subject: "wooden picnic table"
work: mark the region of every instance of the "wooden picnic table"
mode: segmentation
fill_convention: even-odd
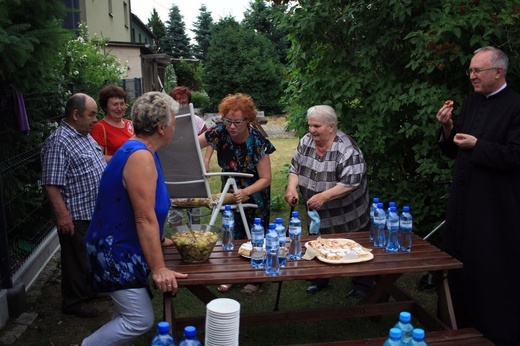
[[[164,255],[167,267],[176,271],[189,274],[187,278],[178,280],[179,287],[185,287],[206,304],[218,297],[206,286],[224,283],[279,282],[295,280],[309,280],[323,278],[336,278],[373,275],[377,281],[372,290],[354,306],[331,307],[308,310],[271,311],[257,313],[240,313],[240,327],[270,323],[306,321],[358,317],[382,316],[391,314],[398,315],[400,311],[407,310],[429,330],[457,329],[447,279],[447,270],[462,268],[462,263],[428,242],[414,235],[412,252],[391,253],[379,248],[373,248],[367,232],[322,235],[327,238],[348,238],[356,241],[365,247],[373,249],[374,258],[367,262],[348,264],[328,264],[315,259],[311,260],[287,261],[287,266],[281,270],[280,276],[268,276],[263,269],[253,269],[248,260],[238,255],[238,248],[244,240],[236,242],[235,250],[230,252],[222,251],[221,246],[216,246],[207,262],[195,264],[186,263],[182,261],[175,247],[164,248]],[[438,307],[437,317],[422,307],[413,297],[399,287],[398,279],[404,274],[426,272],[433,273],[437,283]],[[176,319],[174,307],[175,298],[166,292],[163,296],[163,310],[165,320],[169,322],[175,332],[176,324],[185,325],[192,324],[200,327],[204,326],[205,316]],[[305,242],[316,239],[318,236],[303,236],[302,247],[305,252]],[[389,297],[395,298],[390,302]]]

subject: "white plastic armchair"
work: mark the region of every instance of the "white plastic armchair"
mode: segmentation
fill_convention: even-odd
[[[252,174],[233,172],[224,172],[206,173],[197,132],[195,115],[193,106],[191,103],[188,107],[181,107],[176,116],[175,131],[170,143],[158,151],[165,179],[172,202],[172,207],[187,209],[198,207],[206,207],[212,209],[209,225],[214,225],[220,212],[226,204],[230,204],[232,209],[238,209],[242,219],[247,237],[250,239],[250,229],[245,215],[244,208],[258,208],[257,204],[247,203],[237,203],[229,191],[238,189],[235,178],[252,177]],[[212,194],[210,188],[209,177],[228,177],[221,193]]]

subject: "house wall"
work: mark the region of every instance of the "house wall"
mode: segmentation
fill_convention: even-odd
[[[96,35],[104,38],[109,37],[110,41],[131,42],[131,18],[129,0],[82,0],[80,6],[83,19],[87,24],[90,36]]]
[[[153,44],[153,40],[148,33],[141,29],[139,26],[132,23],[131,30],[132,42],[135,43],[142,43],[151,45]]]
[[[106,47],[109,52],[117,57],[123,66],[127,65],[126,75],[125,78],[142,78],[141,67],[141,55],[139,47],[131,47],[113,46],[109,43],[107,47]]]

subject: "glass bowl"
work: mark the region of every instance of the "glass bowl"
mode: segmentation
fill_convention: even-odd
[[[170,237],[173,241],[183,261],[190,263],[200,263],[208,260],[212,252],[217,241],[221,240],[222,233],[220,227],[203,224],[193,224],[190,231],[187,225],[177,226],[171,228]]]

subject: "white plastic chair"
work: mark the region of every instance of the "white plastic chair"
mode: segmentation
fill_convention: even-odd
[[[170,143],[158,151],[165,179],[173,206],[178,208],[187,209],[198,207],[207,207],[212,209],[209,225],[214,225],[220,211],[224,209],[224,204],[230,204],[232,209],[238,209],[242,219],[247,237],[251,237],[248,223],[244,211],[245,207],[258,208],[257,204],[245,203],[236,203],[229,192],[231,188],[238,190],[235,178],[240,177],[251,178],[252,174],[233,172],[226,172],[206,173],[197,133],[195,115],[193,106],[190,102],[189,107],[181,107],[176,118],[174,134]],[[220,194],[212,194],[210,188],[209,177],[227,177],[225,185]]]

